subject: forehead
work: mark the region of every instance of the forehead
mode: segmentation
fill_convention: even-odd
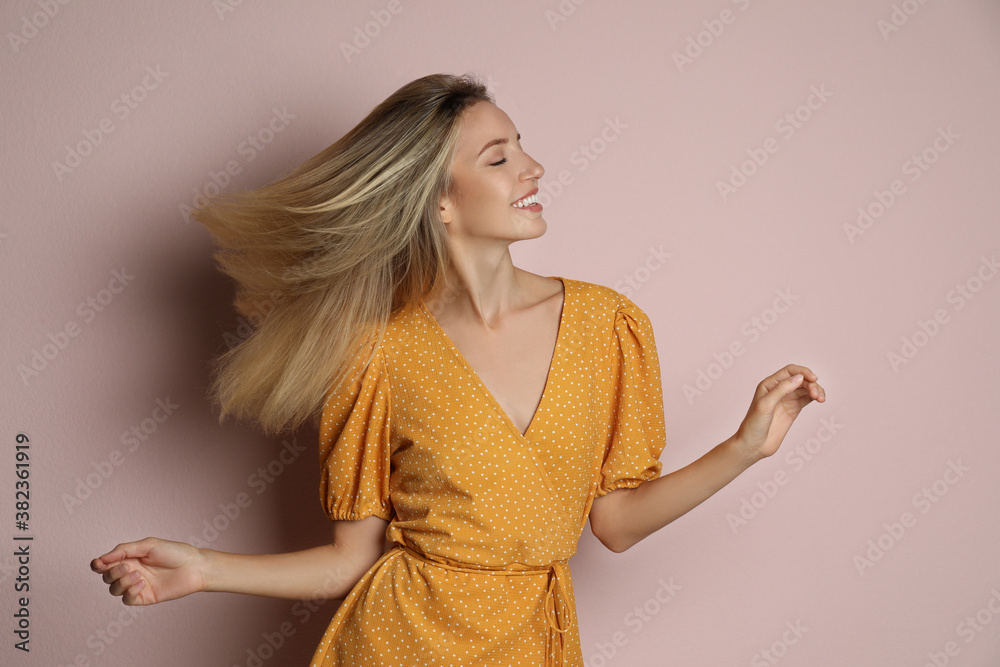
[[[486,144],[495,139],[503,138],[516,142],[517,132],[512,120],[498,107],[490,102],[480,101],[465,110],[461,117],[456,156],[460,156],[474,160]]]

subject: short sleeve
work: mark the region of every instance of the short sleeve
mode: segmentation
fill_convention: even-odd
[[[658,478],[663,466],[658,459],[665,445],[665,427],[659,361],[651,324],[646,314],[628,298],[621,294],[621,302],[615,314],[611,355],[611,424],[595,497],[600,497],[618,488],[635,488],[643,482]]]
[[[364,372],[358,375],[364,363],[372,353],[373,345],[369,343],[356,358],[348,376],[328,394],[321,415],[319,452],[321,468],[320,499],[326,514],[332,520],[358,520],[374,515],[389,521],[394,516],[389,494],[391,414],[391,397],[383,350],[379,346]]]

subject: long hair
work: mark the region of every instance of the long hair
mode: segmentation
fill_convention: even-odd
[[[236,280],[235,310],[254,321],[249,336],[213,360],[210,394],[220,410],[220,424],[229,415],[254,421],[269,435],[296,428],[319,412],[330,389],[345,381],[354,360],[368,350],[362,373],[371,360],[393,312],[418,302],[443,282],[452,258],[439,210],[441,197],[453,191],[450,172],[463,111],[479,101],[495,101],[484,84],[474,75],[433,74],[410,82],[396,91],[339,140],[268,185],[257,190],[223,194],[201,201],[192,216],[207,228],[220,249],[214,254],[220,271]]]

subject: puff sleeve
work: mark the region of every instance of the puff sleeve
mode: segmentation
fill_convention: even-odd
[[[665,445],[665,427],[659,361],[650,320],[640,308],[622,294],[613,325],[610,359],[611,365],[610,376],[611,424],[595,496],[600,497],[618,488],[635,488],[643,482],[659,477],[662,465],[658,458]]]
[[[391,416],[391,396],[384,355],[381,345],[375,352],[371,362],[359,377],[359,371],[372,352],[373,344],[368,344],[355,359],[346,379],[330,391],[324,405],[321,418],[319,451],[321,468],[319,495],[324,511],[331,520],[358,520],[374,515],[389,521],[394,514],[389,495]]]

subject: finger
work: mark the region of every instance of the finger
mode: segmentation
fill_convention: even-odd
[[[141,574],[137,571],[131,571],[112,582],[109,589],[112,595],[119,596],[123,595],[128,589],[141,580]]]
[[[112,557],[106,555],[92,560],[90,564],[92,570],[99,573],[104,572],[118,564],[124,560],[125,556],[124,554],[120,554]]]
[[[140,600],[140,595],[146,584],[145,580],[140,579],[126,591],[123,597],[123,603],[130,606],[145,604]]]
[[[773,379],[779,382],[784,381],[798,374],[802,374],[806,382],[815,382],[819,377],[808,367],[796,364],[788,364],[773,374],[769,379]]]
[[[825,389],[816,382],[811,382],[806,385],[810,396],[814,400],[821,402],[825,401]]]
[[[793,400],[795,405],[799,410],[815,400],[817,400],[810,394],[808,388],[801,386],[789,394],[789,398]]]
[[[797,374],[802,374],[806,382],[815,382],[819,377],[807,367],[795,364],[788,364],[763,380],[757,387],[755,393],[755,398],[759,399],[772,391],[782,383]]]
[[[825,395],[825,389],[817,382],[804,381],[801,386],[804,393],[814,399],[818,399]]]
[[[804,379],[803,374],[796,374],[782,381],[758,401],[758,410],[765,413],[772,413],[779,402],[788,395],[799,389],[801,383]]]
[[[755,392],[754,397],[757,401],[762,398],[770,392],[774,390],[778,385],[788,377],[786,373],[783,377],[783,370],[782,370],[762,380],[757,386]]]
[[[124,559],[127,555],[127,549],[131,543],[119,544],[110,551],[100,556],[92,561],[92,566],[95,570],[100,571],[107,568]]]
[[[126,558],[141,558],[147,556],[155,543],[155,538],[148,537],[138,541],[119,544],[110,551],[97,558],[92,563],[92,568],[96,565],[99,569],[102,565],[105,567],[118,562]]]
[[[777,371],[760,382],[755,393],[755,398],[761,398],[779,386],[781,382],[786,381],[794,374],[788,371],[793,366],[789,365]]]
[[[92,560],[90,564],[92,570],[96,572],[102,572],[112,566],[124,557],[124,553],[115,551],[119,548],[117,546],[116,549]]]
[[[802,384],[787,395],[787,398],[795,399],[794,400],[799,409],[814,401],[821,402],[825,402],[825,392],[822,387],[815,383]]]
[[[125,576],[133,570],[125,563],[120,563],[104,572],[101,579],[107,584],[111,584]]]

